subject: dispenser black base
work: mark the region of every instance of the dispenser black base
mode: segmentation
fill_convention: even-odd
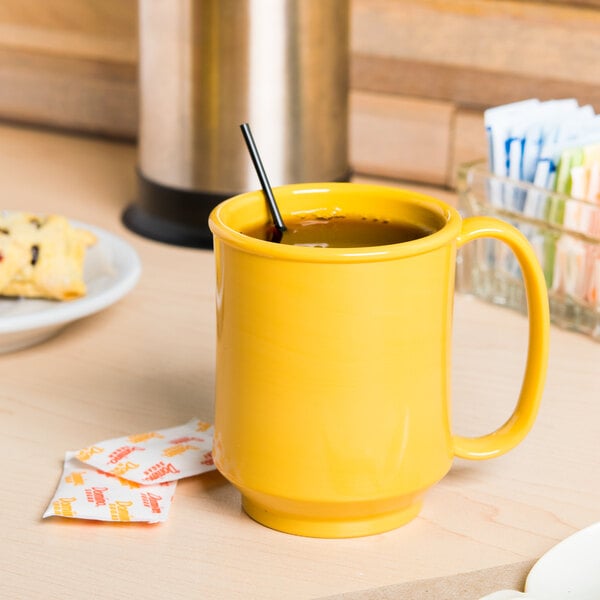
[[[212,235],[208,227],[208,216],[215,206],[234,194],[211,194],[177,189],[164,186],[153,181],[138,172],[138,186],[139,194],[138,201],[127,208],[122,217],[125,225],[134,232],[151,239],[173,245],[208,249],[212,248]]]

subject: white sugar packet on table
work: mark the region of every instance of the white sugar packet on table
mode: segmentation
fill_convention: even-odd
[[[102,441],[76,452],[67,452],[63,471],[59,485],[43,517],[57,516],[105,521],[158,523],[167,519],[177,480],[214,470],[212,455],[213,427],[209,424],[194,418],[185,425]]]
[[[79,461],[75,452],[67,452],[60,482],[43,518],[55,516],[92,520],[119,522],[139,522],[156,523],[166,521],[177,483],[176,481],[153,485],[141,485],[98,470]]]
[[[81,462],[116,476],[145,485],[172,481],[206,472],[215,469],[212,458],[213,425],[194,419],[184,425],[102,441],[77,452],[77,457]]]

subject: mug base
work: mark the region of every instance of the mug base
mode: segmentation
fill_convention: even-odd
[[[315,517],[291,514],[273,509],[242,495],[242,506],[245,512],[254,520],[263,525],[275,530],[295,535],[319,538],[344,538],[359,537],[377,534],[392,530],[406,524],[418,515],[422,506],[422,498],[417,499],[400,509],[378,514],[340,517]]]

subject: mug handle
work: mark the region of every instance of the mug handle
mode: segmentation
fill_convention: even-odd
[[[526,368],[518,401],[513,413],[504,424],[492,433],[478,437],[453,436],[454,446],[454,453],[457,457],[476,460],[495,458],[509,451],[521,442],[530,430],[536,418],[544,386],[548,360],[549,332],[549,313],[547,289],[543,273],[533,250],[524,235],[514,227],[503,221],[494,218],[477,216],[464,219],[457,243],[458,248],[471,241],[480,238],[494,238],[506,243],[514,253],[521,267],[527,299],[529,319],[529,332]]]

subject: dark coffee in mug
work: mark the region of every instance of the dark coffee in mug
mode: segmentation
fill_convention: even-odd
[[[366,247],[401,243],[421,238],[433,233],[433,229],[412,223],[360,216],[335,215],[330,217],[317,217],[312,215],[299,217],[295,216],[286,218],[285,222],[287,229],[279,241],[277,237],[278,233],[272,224],[266,224],[252,230],[244,231],[246,235],[268,241],[278,241],[283,244],[300,246],[317,247],[335,247],[339,248],[354,247]]]

